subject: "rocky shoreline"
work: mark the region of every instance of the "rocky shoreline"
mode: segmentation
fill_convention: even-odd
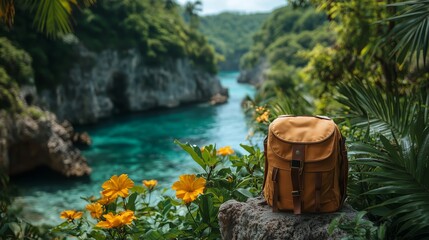
[[[104,50],[98,53],[90,51],[79,45],[77,50],[79,57],[69,73],[69,80],[62,83],[52,89],[45,89],[37,95],[40,105],[56,114],[58,118],[62,120],[66,119],[74,124],[83,124],[94,123],[101,119],[117,114],[142,111],[162,107],[172,108],[184,104],[196,102],[210,102],[214,96],[223,96],[223,98],[218,97],[214,99],[216,103],[227,101],[227,89],[222,87],[217,77],[195,66],[188,59],[168,59],[159,65],[153,66],[148,66],[140,52],[136,49],[130,49],[126,51],[110,50]]]
[[[58,122],[55,115],[47,111],[39,110],[38,114],[33,116],[25,114],[8,114],[3,111],[0,115],[0,165],[8,171],[9,175],[14,175],[33,170],[40,166],[46,166],[54,171],[58,172],[67,177],[79,177],[88,175],[92,172],[86,160],[81,154],[80,150],[74,146],[73,139],[76,135],[72,129],[67,129]],[[31,108],[37,109],[35,106]]]
[[[75,133],[71,124],[89,124],[114,115],[142,111],[159,108],[171,108],[186,104],[198,102],[207,102],[213,105],[225,103],[228,99],[228,90],[222,86],[217,77],[195,66],[188,59],[170,59],[157,66],[148,66],[137,49],[130,49],[126,51],[106,50],[97,53],[89,51],[81,45],[75,45],[79,58],[69,71],[67,80],[50,89],[36,89],[35,84],[30,84],[18,86],[14,84],[14,92],[6,87],[6,93],[13,95],[12,99],[18,107],[14,110],[0,110],[0,167],[5,168],[9,175],[21,174],[35,169],[40,166],[45,166],[67,177],[77,177],[89,175],[92,170],[78,148],[92,144],[89,135]]]

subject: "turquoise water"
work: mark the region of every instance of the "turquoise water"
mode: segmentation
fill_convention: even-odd
[[[94,195],[98,197],[101,189],[101,184],[111,176],[126,173],[139,185],[143,179],[157,179],[162,187],[169,187],[177,178],[181,174],[197,171],[197,166],[178,146],[173,143],[174,139],[195,144],[201,146],[212,143],[220,147],[228,145],[240,151],[239,143],[245,143],[248,130],[245,118],[240,106],[242,99],[247,95],[253,95],[254,91],[253,87],[237,83],[238,72],[219,73],[222,84],[229,89],[230,98],[227,104],[216,106],[211,106],[207,104],[201,104],[177,108],[152,111],[108,119],[99,124],[81,129],[89,132],[93,141],[93,145],[83,152],[93,170],[90,177],[77,180],[65,180],[57,176],[34,176],[30,179],[18,179],[15,183],[20,187],[22,195],[17,198],[16,204],[21,205],[26,209],[24,217],[34,224],[40,224],[44,223],[55,224],[61,222],[58,216],[63,209],[82,209],[86,203],[79,197]]]

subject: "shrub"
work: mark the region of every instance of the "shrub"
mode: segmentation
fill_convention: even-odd
[[[257,148],[245,145],[240,145],[248,154],[241,156],[235,153],[229,146],[217,149],[213,144],[202,148],[193,145],[176,142],[179,146],[188,153],[204,172],[197,174],[187,174],[181,175],[179,180],[173,184],[172,189],[176,191],[176,199],[167,194],[167,189],[155,191],[157,183],[155,180],[145,181],[137,186],[125,173],[119,176],[113,176],[102,185],[103,190],[99,198],[89,197],[86,211],[66,210],[60,216],[66,220],[61,224],[52,229],[52,233],[59,233],[86,239],[104,239],[108,238],[117,239],[173,239],[177,238],[200,239],[213,239],[220,238],[220,234],[217,215],[221,204],[230,199],[245,200],[258,194],[262,186],[262,174],[263,153]],[[155,201],[149,200],[156,191],[160,197]]]

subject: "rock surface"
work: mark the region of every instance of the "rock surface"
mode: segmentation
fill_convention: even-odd
[[[86,159],[82,156],[79,150],[73,146],[72,137],[66,129],[57,122],[55,115],[47,111],[43,112],[40,110],[42,116],[34,117],[25,114],[15,115],[8,114],[5,112],[0,112],[0,165],[9,171],[9,175],[17,174],[32,170],[40,166],[47,166],[53,170],[62,174],[68,177],[89,175],[91,170],[87,163]]]
[[[218,216],[222,235],[222,239],[235,240],[270,240],[281,239],[306,240],[339,239],[347,235],[343,231],[337,230],[331,235],[327,234],[327,229],[330,223],[340,213],[324,214],[309,214],[295,215],[287,212],[273,213],[271,208],[267,205],[262,197],[251,198],[246,202],[238,202],[234,200],[230,200],[221,205]],[[347,218],[351,218],[355,216],[356,212],[349,207],[345,206],[340,212],[345,214]]]
[[[268,68],[269,67],[267,62],[264,58],[256,64],[254,68],[248,69],[244,69],[240,70],[240,74],[238,78],[238,82],[243,83],[248,83],[253,85],[257,87],[261,86],[265,79],[264,76],[265,72]]]
[[[52,90],[45,90],[40,93],[41,104],[56,114],[59,119],[81,124],[96,122],[98,119],[110,116],[117,113],[125,112],[140,111],[158,107],[174,107],[184,103],[207,101],[213,96],[224,91],[218,79],[214,76],[196,67],[187,59],[166,60],[159,66],[148,66],[137,49],[131,49],[127,51],[109,50],[104,50],[98,53],[87,50],[82,46],[78,47],[79,59],[70,71],[69,79]]]

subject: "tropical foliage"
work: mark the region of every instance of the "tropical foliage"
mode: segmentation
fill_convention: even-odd
[[[311,3],[326,14],[329,24],[326,30],[336,36],[335,42],[325,45],[316,45],[302,55],[308,60],[305,67],[298,70],[295,76],[283,76],[281,80],[270,82],[271,88],[276,90],[270,93],[262,86],[252,105],[263,105],[271,111],[268,122],[264,122],[257,130],[266,131],[267,124],[279,114],[327,114],[335,117],[343,132],[348,138],[351,161],[351,170],[349,176],[349,203],[358,210],[364,210],[353,220],[338,219],[332,223],[331,230],[338,228],[348,231],[353,239],[421,239],[429,237],[428,204],[428,169],[429,164],[428,143],[428,114],[429,106],[426,57],[428,43],[426,27],[428,12],[427,1],[293,1],[296,6],[307,6]],[[261,120],[263,116],[257,108],[252,111],[256,121]],[[286,90],[283,83],[287,80],[293,83]],[[279,35],[288,36],[289,33],[285,31]],[[364,213],[373,223],[363,218]],[[283,60],[286,64],[291,60]],[[268,71],[274,66],[269,66]]]
[[[0,33],[29,54],[33,60],[32,65],[34,72],[34,79],[36,86],[40,89],[53,87],[68,79],[68,73],[73,64],[79,60],[77,53],[82,45],[93,51],[99,51],[110,49],[120,52],[132,49],[139,50],[145,63],[150,66],[157,66],[170,59],[189,59],[195,67],[211,73],[216,73],[218,57],[215,53],[214,48],[208,44],[206,38],[194,28],[187,24],[181,16],[181,8],[173,1],[155,1],[147,0],[125,1],[116,0],[112,1],[100,0],[92,8],[85,8],[75,13],[73,17],[77,26],[72,34],[63,34],[57,39],[50,38],[33,30],[33,18],[28,15],[26,4],[16,4],[15,9],[16,13],[13,28],[9,28],[4,25],[0,26]],[[87,66],[91,66],[92,61],[86,61]],[[47,0],[33,2],[52,2]]]
[[[257,105],[271,104],[265,101],[271,98],[280,98],[283,93],[288,95],[298,91],[300,92],[321,92],[325,85],[321,84],[315,87],[313,84],[313,79],[304,74],[305,68],[312,59],[309,55],[312,53],[309,51],[316,47],[326,47],[331,45],[335,40],[335,33],[329,30],[325,14],[317,11],[313,8],[295,9],[291,7],[284,7],[275,10],[264,23],[260,31],[255,34],[253,38],[254,43],[249,52],[244,55],[241,60],[241,68],[244,72],[250,69],[263,69],[260,74],[263,80],[255,100]],[[259,102],[259,100],[264,100],[264,102]],[[320,96],[316,93],[315,96]]]
[[[413,56],[415,56],[415,60],[417,64],[422,61],[425,67],[427,58],[428,46],[429,39],[426,33],[428,32],[429,10],[429,1],[404,1],[406,2],[401,2],[389,4],[388,6],[398,9],[398,14],[386,19],[388,21],[395,24],[390,33],[389,32],[389,37],[393,38],[397,43],[391,54],[396,57],[399,63],[403,63],[407,60],[409,62],[413,62]]]
[[[200,17],[200,30],[208,39],[209,43],[213,45],[218,53],[223,54],[223,61],[219,62],[219,69],[225,71],[235,71],[239,69],[240,57],[249,50],[252,44],[252,37],[260,28],[263,22],[269,15],[268,13],[262,13],[246,14],[231,12],[225,12],[219,14]]]
[[[81,0],[83,1],[69,0],[60,1],[54,0],[46,0],[36,1],[26,0],[21,3],[26,11],[34,15],[33,23],[36,27],[38,31],[46,33],[49,37],[57,37],[72,32],[72,27],[71,18],[73,9],[81,8],[83,6],[87,7],[95,3],[97,0]],[[15,11],[16,4],[14,0],[2,0],[0,3],[0,15],[1,21],[5,23],[10,27],[13,25],[15,16],[16,9]]]
[[[193,145],[176,142],[179,146],[186,151],[201,168],[202,172],[198,174],[184,174],[172,185],[172,189],[176,191],[176,198],[172,197],[166,190],[156,189],[156,180],[143,180],[143,184],[135,184],[125,173],[118,176],[113,176],[102,185],[103,190],[98,198],[93,196],[86,198],[88,204],[85,211],[71,210],[66,210],[61,213],[61,218],[66,219],[63,223],[53,229],[51,233],[88,239],[142,239],[216,239],[220,237],[217,215],[221,204],[230,199],[244,200],[259,193],[262,185],[262,174],[263,154],[259,149],[245,145],[241,145],[247,154],[242,156],[236,155],[231,147],[227,146],[217,149],[214,145],[205,146],[201,148]],[[156,197],[151,199],[151,195],[155,195]]]
[[[358,200],[360,194],[365,194],[367,205],[361,207],[366,207],[373,215],[382,217],[382,220],[390,222],[390,226],[398,236],[402,236],[406,238],[417,238],[429,235],[429,180],[429,97],[428,92],[415,93],[412,97],[399,97],[391,95],[384,95],[373,87],[367,87],[355,82],[349,85],[342,85],[338,91],[343,94],[339,101],[348,107],[351,126],[357,131],[361,131],[364,136],[362,140],[355,140],[351,146],[349,153],[354,159],[353,164],[358,165],[359,172],[362,176],[358,182],[360,186],[364,185],[362,189],[352,191]],[[356,188],[353,184],[350,188]]]

